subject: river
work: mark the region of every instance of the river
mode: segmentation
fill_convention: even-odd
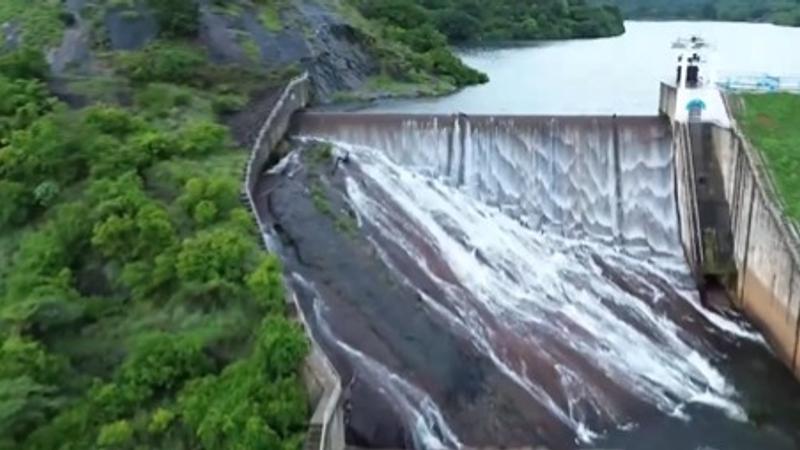
[[[385,102],[369,109],[376,112],[405,112],[491,114],[593,114],[648,115],[655,114],[658,105],[659,83],[674,73],[672,42],[677,38],[695,34],[703,37],[715,46],[716,65],[721,74],[763,72],[775,75],[800,75],[800,59],[797,47],[800,42],[800,29],[763,24],[708,22],[634,22],[628,21],[625,35],[604,39],[555,41],[511,48],[463,50],[459,54],[467,64],[488,74],[491,81],[484,85],[467,88],[453,95],[435,99]]]

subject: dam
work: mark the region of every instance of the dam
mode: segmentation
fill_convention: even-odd
[[[675,121],[676,104],[687,101],[667,86],[662,87],[662,116],[552,116],[372,114],[304,112],[293,117],[288,146],[258,178],[252,195],[270,248],[282,255],[289,287],[311,335],[339,373],[342,395],[338,404],[348,446],[361,448],[459,449],[464,448],[621,449],[797,449],[800,389],[785,366],[784,350],[758,319],[702,292],[707,276],[718,276],[723,285],[729,272],[714,270],[710,255],[730,258],[735,266],[747,252],[738,244],[747,214],[724,197],[753,195],[754,185],[740,186],[725,174],[744,171],[735,165],[715,169],[695,146],[725,141],[721,132]],[[722,155],[723,144],[707,149]],[[790,319],[792,311],[775,307]]]

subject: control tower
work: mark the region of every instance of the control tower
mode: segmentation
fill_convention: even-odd
[[[720,91],[717,85],[717,74],[713,58],[714,54],[713,49],[706,41],[696,35],[686,39],[680,39],[674,42],[672,47],[675,52],[676,71],[672,82],[676,88],[674,108],[670,115],[675,122],[711,122],[724,127],[730,127],[730,120]]]

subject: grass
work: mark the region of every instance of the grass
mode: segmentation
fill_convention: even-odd
[[[310,189],[312,202],[316,209],[321,213],[332,218],[335,216],[331,205],[326,195],[324,186],[316,179],[312,184]]]
[[[779,94],[747,94],[741,95],[745,105],[739,115],[738,120],[744,131],[755,146],[762,152],[767,166],[772,175],[788,216],[796,222],[800,222],[800,95],[781,93]]]
[[[20,27],[23,44],[39,48],[53,46],[59,42],[66,26],[60,17],[62,10],[61,0],[0,0],[0,25],[7,23],[14,23]]]
[[[319,142],[321,143],[315,143],[309,150],[310,155],[309,155],[311,163],[317,167],[322,166],[331,162],[333,155],[333,146],[329,143]]]

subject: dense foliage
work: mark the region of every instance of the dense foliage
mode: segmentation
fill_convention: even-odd
[[[469,42],[484,42],[606,36],[620,34],[624,31],[620,12],[613,6],[589,6],[582,0],[497,0],[489,2],[478,0],[350,0],[358,12],[370,22],[377,35],[375,45],[382,68],[382,76],[373,81],[374,89],[384,91],[393,91],[390,80],[420,84],[445,83],[443,91],[448,91],[447,86],[459,87],[486,82],[487,77],[463,64],[452,52],[448,45]]]
[[[800,26],[800,3],[796,0],[704,0],[700,1],[692,0],[598,0],[602,3],[611,3],[619,6],[628,17],[639,18],[670,18],[699,19],[733,21],[748,21],[771,22],[783,25]]]
[[[250,215],[239,203],[240,176],[247,152],[234,148],[226,128],[218,124],[210,98],[223,94],[186,85],[189,62],[198,80],[219,80],[236,72],[206,71],[187,45],[163,45],[118,57],[118,67],[136,91],[129,108],[99,103],[76,111],[53,99],[42,78],[42,54],[30,50],[0,57],[0,260],[0,315],[0,449],[32,449],[299,449],[307,419],[305,395],[297,369],[307,349],[303,333],[285,317],[280,263],[262,251]]]
[[[616,7],[589,5],[583,0],[495,0],[490,2],[478,0],[361,0],[360,8],[367,17],[382,20],[390,25],[412,33],[411,37],[400,34],[402,40],[417,43],[429,42],[432,29],[443,34],[453,43],[484,41],[494,41],[600,37],[621,34],[624,30],[621,15]]]
[[[800,223],[800,151],[800,129],[797,125],[800,120],[800,95],[781,93],[783,94],[751,94],[742,96],[744,106],[737,118],[754,145],[762,152],[768,168],[772,175],[789,217]]]

